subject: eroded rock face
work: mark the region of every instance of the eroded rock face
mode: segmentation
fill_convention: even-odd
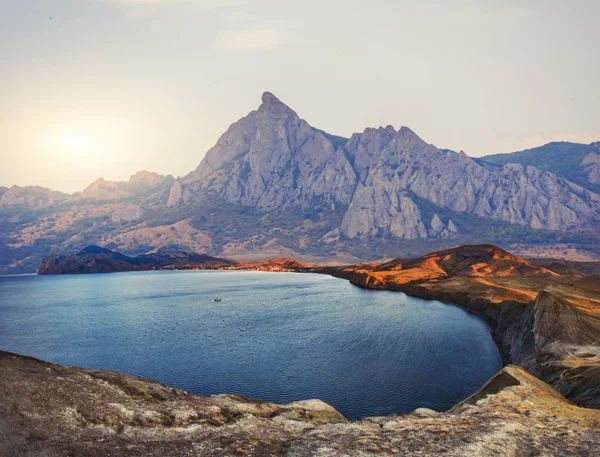
[[[442,238],[446,238],[459,231],[453,223],[452,220],[448,220],[448,224],[447,227],[436,212],[433,217],[430,225],[429,234],[432,237]]]
[[[447,228],[450,233],[456,233],[459,231],[458,229],[451,219],[450,219],[448,223],[448,227]]]
[[[103,178],[99,178],[83,190],[77,197],[78,199],[105,201],[122,200],[137,194],[148,194],[155,190],[159,185],[173,181],[172,176],[164,176],[154,172],[140,171],[131,176],[128,181],[108,181]]]
[[[171,207],[187,203],[190,199],[192,194],[188,186],[183,186],[180,181],[176,181],[171,187],[167,203],[167,207]]]
[[[11,188],[2,187],[2,192],[0,192],[0,207],[4,206],[7,207],[25,205],[31,209],[35,209],[44,208],[69,199],[68,195],[38,186],[28,186],[24,187],[16,186],[9,187]]]
[[[380,186],[366,187],[362,186],[357,191],[342,221],[341,232],[350,238],[389,235],[409,239],[427,238],[427,232],[423,223],[418,206],[400,189],[390,184],[384,184]]]
[[[600,184],[600,153],[591,152],[583,158],[581,162],[581,166],[587,174],[589,182],[595,184]],[[600,150],[600,143],[596,143],[596,147]]]
[[[212,195],[233,204],[249,206],[265,212],[296,207],[305,208],[320,206],[344,210],[345,214],[340,229],[341,234],[350,238],[360,237],[389,236],[405,239],[442,238],[457,232],[455,225],[424,222],[413,195],[425,199],[439,207],[515,224],[550,230],[591,229],[600,219],[600,196],[552,174],[516,164],[507,164],[500,168],[480,165],[463,153],[439,149],[425,142],[406,126],[396,130],[391,126],[375,129],[369,128],[351,137],[344,146],[336,148],[328,136],[312,127],[273,95],[266,92],[259,108],[232,125],[207,154],[197,169],[172,187],[167,206],[177,206]]]
[[[343,151],[336,151],[332,143],[321,132],[316,130],[270,93],[265,93],[259,108],[231,126],[207,154],[197,169],[182,181],[181,190],[174,188],[169,203],[174,204],[176,200],[185,201],[185,190],[189,189],[190,195],[200,192],[212,194],[232,203],[255,207],[262,211],[286,208],[293,206],[307,208],[316,202],[327,205],[349,205],[357,182],[354,171]]]
[[[560,230],[589,228],[598,220],[600,213],[600,196],[549,173],[542,172],[533,167],[526,167],[516,164],[508,164],[500,168],[485,168],[463,154],[438,149],[432,145],[427,144],[408,128],[403,127],[392,136],[393,129],[368,130],[363,133],[364,139],[354,136],[348,143],[350,157],[368,157],[371,165],[361,162],[359,176],[364,187],[377,189],[383,186],[391,186],[397,189],[408,190],[440,207],[516,224],[528,225],[536,229]]]

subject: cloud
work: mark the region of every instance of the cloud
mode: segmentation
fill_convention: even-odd
[[[489,8],[485,9],[474,6],[470,6],[455,14],[455,21],[462,25],[507,25],[515,24],[527,19],[532,12],[526,7],[506,7],[498,9],[493,9]]]
[[[283,40],[283,34],[277,30],[265,28],[256,28],[252,29],[226,30],[219,33],[217,40],[217,47],[222,50],[233,51],[238,51],[271,48],[278,46]]]

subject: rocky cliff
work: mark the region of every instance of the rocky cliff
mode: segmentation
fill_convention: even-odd
[[[565,142],[553,142],[542,146],[527,150],[512,153],[491,155],[480,158],[477,162],[500,166],[510,163],[516,163],[525,166],[534,166],[543,171],[548,171],[596,193],[600,193],[600,141],[589,144],[581,144]]]
[[[66,194],[37,186],[29,186],[23,187],[17,186],[13,186],[9,188],[3,187],[0,188],[0,208],[5,207],[26,206],[30,209],[39,209],[51,206],[64,201],[70,197]]]
[[[600,411],[575,406],[546,384],[515,366],[505,367],[479,391],[449,411],[441,413],[421,408],[408,415],[367,418],[358,422],[348,422],[333,408],[318,400],[299,401],[285,405],[265,403],[236,395],[201,397],[161,385],[153,381],[113,372],[60,366],[0,351],[0,456],[146,456],[150,455],[171,456],[193,455],[212,456],[378,456],[387,455],[410,456],[506,456],[515,457],[528,455],[593,457],[600,452]]]
[[[327,205],[348,205],[354,192],[357,181],[353,168],[342,150],[335,150],[332,142],[320,131],[313,128],[272,94],[264,93],[259,108],[232,125],[212,149],[207,152],[199,167],[174,188],[169,199],[169,205],[187,202],[193,194],[204,193],[213,194],[231,203],[255,207],[262,211],[295,207],[309,207],[316,202]]]
[[[313,128],[272,94],[264,93],[261,107],[231,126],[208,153],[195,171],[173,186],[169,200],[169,206],[183,204],[211,193],[231,203],[253,207],[265,212],[292,207],[306,208],[312,205],[320,205],[343,208],[345,212],[340,231],[349,238],[385,235],[400,238],[415,239],[450,235],[458,230],[427,229],[434,221],[424,221],[412,195],[420,197],[439,207],[539,229],[555,230],[590,229],[600,218],[600,196],[549,173],[516,164],[507,164],[500,168],[481,165],[462,153],[439,149],[425,142],[407,127],[370,129],[352,136],[345,145],[335,148],[334,143],[320,131]]]
[[[460,306],[483,317],[492,326],[494,339],[498,343],[507,362],[520,365],[556,388],[571,401],[586,407],[600,408],[600,294],[589,287],[580,287],[576,282],[583,276],[561,275],[517,257],[495,246],[482,245],[478,246],[465,246],[433,253],[416,259],[399,259],[382,264],[363,264],[349,267],[323,268],[322,272],[349,279],[354,284],[368,288],[401,291],[417,297],[440,300]]]

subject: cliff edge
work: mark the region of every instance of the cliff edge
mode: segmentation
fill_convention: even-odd
[[[457,305],[482,317],[491,325],[494,339],[500,347],[506,362],[520,365],[556,388],[570,400],[582,406],[600,408],[600,295],[583,280],[592,277],[579,274],[563,275],[520,258],[492,245],[471,245],[436,252],[414,259],[398,259],[381,264],[364,264],[333,268],[322,268],[318,271],[347,279],[354,284],[365,288],[400,291],[416,297],[438,300]]]
[[[171,456],[191,455],[214,456],[365,456],[376,455],[465,456],[486,455],[511,456],[534,455],[561,456],[594,456],[600,453],[600,411],[575,406],[549,386],[514,365],[506,367],[489,381],[481,390],[444,414],[420,408],[408,415],[367,418],[358,422],[348,422],[333,408],[318,400],[301,401],[283,405],[260,402],[237,395],[197,396],[145,379],[113,372],[54,365],[31,358],[0,351],[0,456],[146,456],[150,455]]]

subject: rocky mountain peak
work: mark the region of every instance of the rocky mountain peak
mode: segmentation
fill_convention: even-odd
[[[77,255],[94,254],[111,254],[114,252],[110,250],[97,245],[90,245],[78,251]]]
[[[431,223],[431,229],[435,231],[436,232],[442,232],[443,229],[445,229],[445,225],[440,218],[436,212],[433,217]]]
[[[39,186],[27,186],[23,187],[14,185],[9,188],[3,187],[0,188],[0,207],[5,207],[19,205],[28,205],[32,208],[39,208],[49,206],[57,202],[63,201],[68,198],[68,195],[57,191],[53,191]]]
[[[164,177],[156,172],[151,172],[143,170],[136,173],[131,176],[128,182],[130,184],[140,184],[150,186],[154,186],[160,183]]]
[[[255,207],[262,211],[285,208],[292,206],[308,207],[317,201],[329,208],[337,204],[348,205],[356,185],[356,176],[344,153],[336,153],[336,148],[327,134],[315,129],[271,93],[265,91],[260,107],[232,125],[208,152],[196,170],[179,183],[173,185],[168,204],[172,206],[188,202],[197,195],[209,193],[231,203]]]
[[[352,135],[350,141],[357,141],[367,139],[371,139],[375,137],[384,137],[388,138],[388,141],[395,136],[397,132],[395,128],[391,125],[387,125],[386,127],[380,126],[376,128],[370,127],[365,128],[362,133],[356,133]]]
[[[99,177],[90,184],[84,189],[84,193],[87,189],[97,186],[100,186],[107,182],[103,177]]]
[[[262,96],[262,103],[259,107],[258,112],[268,112],[281,115],[285,113],[293,116],[297,118],[297,114],[288,106],[279,100],[276,96],[269,92],[265,92]]]
[[[404,144],[409,144],[415,146],[423,147],[428,144],[423,140],[411,129],[403,125],[396,134],[394,138],[395,140]]]
[[[192,192],[196,192],[202,185],[201,180],[241,159],[247,162],[249,158],[256,162],[262,156],[268,155],[269,159],[263,162],[271,167],[279,161],[278,157],[292,149],[297,148],[316,132],[290,108],[269,92],[265,92],[262,97],[262,103],[257,110],[253,111],[230,126],[213,147],[208,151],[196,170],[185,178],[185,183],[197,183],[191,187]]]
[[[449,236],[457,231],[457,226],[436,216],[433,221],[424,221],[413,195],[426,200],[441,208],[540,229],[561,230],[589,227],[599,217],[600,197],[586,194],[582,189],[556,179],[553,175],[517,164],[507,164],[500,168],[489,168],[481,165],[462,153],[439,149],[427,143],[408,127],[404,126],[397,130],[392,126],[365,129],[362,133],[354,134],[343,146],[337,147],[327,134],[312,127],[270,92],[264,92],[261,106],[233,124],[206,155],[197,170],[172,186],[167,206],[187,204],[204,195],[213,195],[233,204],[253,207],[261,211],[298,207],[306,208],[320,206],[346,209],[339,232],[349,238],[388,235],[408,239]]]
[[[267,91],[263,93],[262,98],[262,103],[265,104],[277,103],[281,103],[281,102],[275,95],[270,92]]]
[[[398,130],[399,135],[405,136],[416,137],[420,139],[413,130],[408,127],[404,126],[400,126],[402,127]]]

